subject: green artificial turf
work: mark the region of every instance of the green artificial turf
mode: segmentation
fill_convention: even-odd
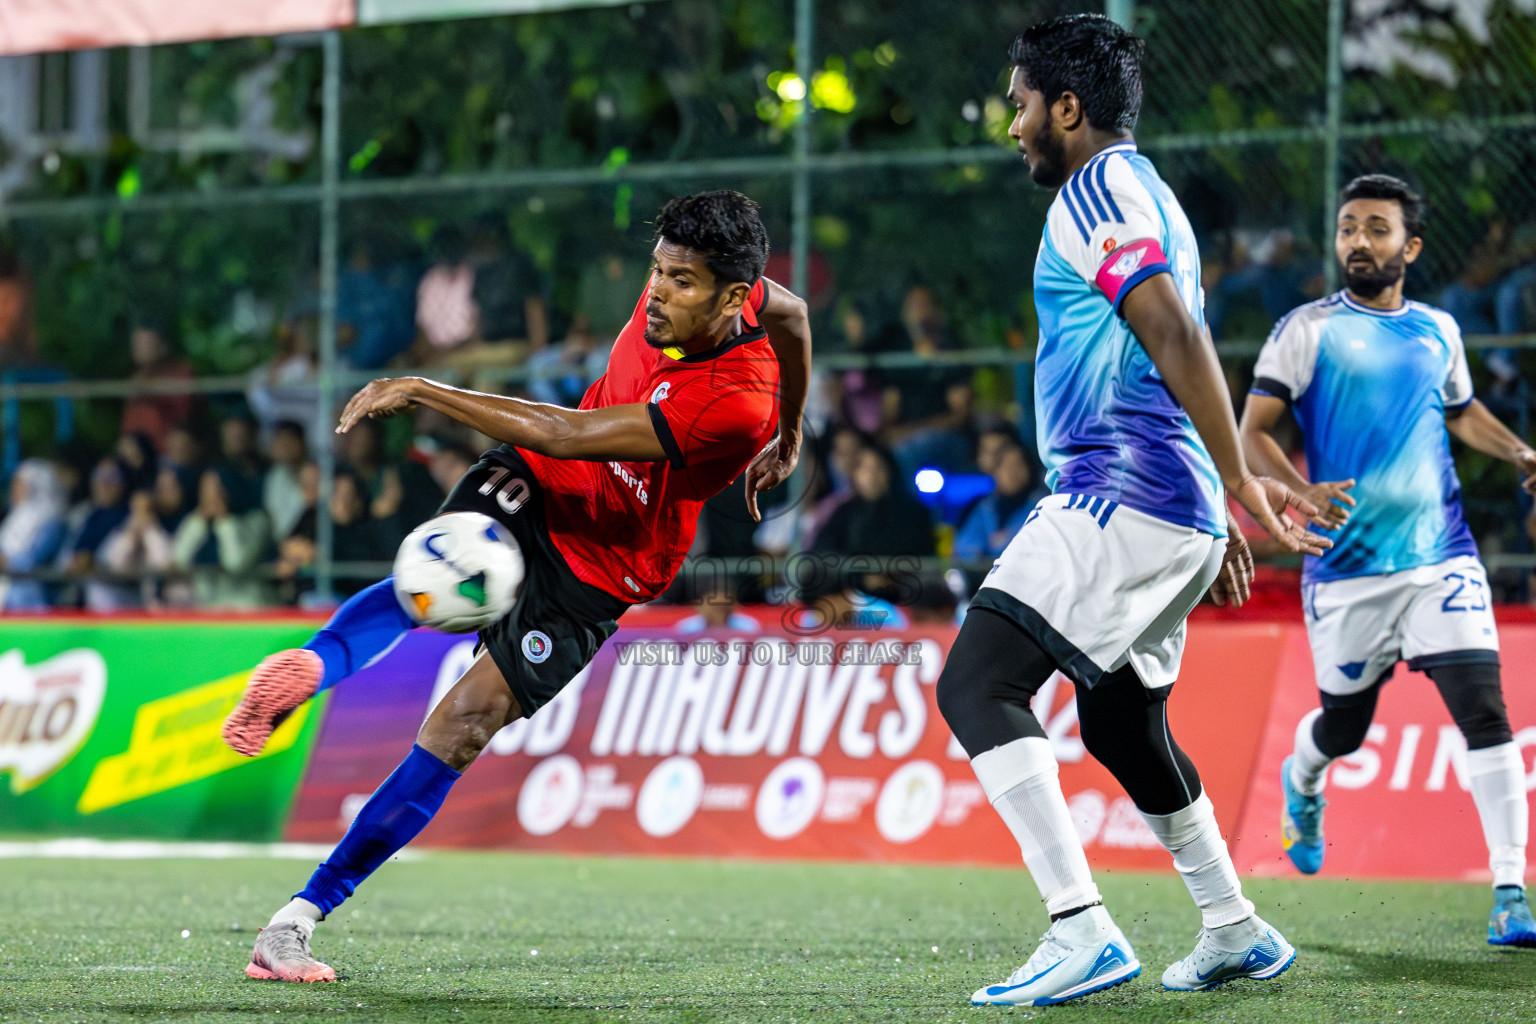
[[[422,1021],[880,1021],[1239,1021],[1290,1022],[1536,1020],[1536,951],[1497,951],[1484,944],[1489,891],[1477,886],[1315,880],[1250,882],[1247,894],[1300,950],[1297,965],[1275,982],[1241,982],[1208,994],[1168,994],[1157,984],[1162,968],[1191,949],[1199,921],[1177,876],[1101,874],[1106,901],[1144,964],[1144,975],[1127,985],[1051,1009],[970,1008],[972,990],[1001,980],[1032,951],[1046,918],[1023,870],[574,858],[436,852],[418,861],[389,864],[316,932],[316,953],[338,970],[337,984],[304,986],[250,981],[241,973],[258,925],[304,881],[308,864],[273,860],[0,860],[0,1021]]]

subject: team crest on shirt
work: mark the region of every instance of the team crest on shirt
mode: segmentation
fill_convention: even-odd
[[[548,635],[538,630],[531,630],[522,637],[521,647],[526,659],[535,664],[540,664],[547,660],[552,652],[552,642]]]
[[[658,403],[669,395],[671,381],[660,383],[653,392],[650,398],[650,403]]]
[[[1139,248],[1126,251],[1120,256],[1108,270],[1111,275],[1124,278],[1129,277],[1139,266],[1147,250]]]

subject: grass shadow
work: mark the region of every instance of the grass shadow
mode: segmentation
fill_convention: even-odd
[[[1326,948],[1326,954],[1346,961],[1355,969],[1349,980],[1398,983],[1403,979],[1431,982],[1437,986],[1474,990],[1478,989],[1503,990],[1513,983],[1529,983],[1532,960],[1515,952],[1489,947],[1485,960],[1473,960],[1433,957],[1410,953],[1373,951],[1335,945]]]

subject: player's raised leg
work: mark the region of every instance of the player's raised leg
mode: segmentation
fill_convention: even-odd
[[[253,671],[242,699],[222,725],[223,740],[238,753],[253,757],[259,754],[274,729],[300,704],[369,664],[390,649],[414,624],[395,597],[392,576],[355,594],[339,608],[321,630],[301,648],[286,650],[269,656]]]
[[[984,607],[968,614],[948,658],[937,688],[937,702],[951,729],[966,750],[988,798],[1018,842],[1024,859],[1052,921],[1037,950],[1010,978],[976,991],[972,1004],[1051,1005],[1122,983],[1139,975],[1141,967],[1128,941],[1104,909],[1059,783],[1057,763],[1040,723],[1029,707],[1029,700],[1057,667],[1049,655],[1014,622]]]
[[[1172,737],[1166,710],[1171,685],[1148,690],[1132,666],[1128,665],[1104,677],[1095,687],[1076,686],[1081,737],[1088,751],[1117,777],[1153,832],[1170,854],[1201,914],[1202,930],[1193,953],[1167,968],[1161,980],[1166,988],[1184,991],[1206,990],[1239,978],[1270,979],[1280,974],[1294,962],[1295,951],[1280,933],[1255,914],[1253,904],[1242,895],[1240,880],[1194,765]]]
[[[1415,590],[1407,572],[1310,583],[1305,592],[1306,623],[1321,706],[1304,716],[1295,728],[1293,752],[1281,765],[1282,794],[1281,843],[1289,859],[1305,875],[1321,870],[1326,850],[1323,829],[1327,769],[1334,760],[1352,753],[1363,744],[1373,720],[1380,693],[1400,657],[1402,622]]]
[[[1390,667],[1364,688],[1351,693],[1321,692],[1321,706],[1304,716],[1296,727],[1293,752],[1281,765],[1282,798],[1281,845],[1292,862],[1303,874],[1316,874],[1323,865],[1326,849],[1323,828],[1324,796],[1327,768],[1336,759],[1354,752],[1363,744],[1372,721],[1382,685],[1392,672]]]
[[[406,758],[363,806],[339,844],[289,903],[278,910],[258,937],[246,974],[256,979],[301,982],[335,980],[332,969],[314,957],[309,945],[316,924],[354,893],[356,887],[424,829],[443,804],[451,787],[499,729],[524,714],[489,652],[484,652],[431,712]]]

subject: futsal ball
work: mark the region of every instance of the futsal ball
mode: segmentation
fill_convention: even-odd
[[[474,512],[453,512],[432,519],[415,528],[400,546],[393,568],[394,591],[402,607],[416,623],[449,633],[468,633],[484,629],[511,612],[525,576],[525,561],[519,546],[506,529],[490,517]]]

